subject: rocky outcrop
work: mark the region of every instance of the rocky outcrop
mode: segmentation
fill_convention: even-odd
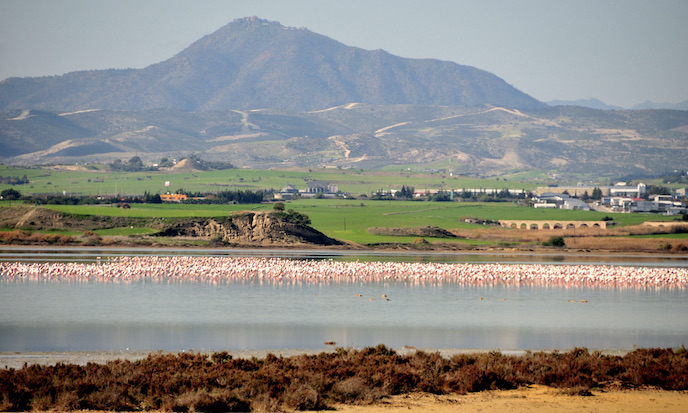
[[[214,239],[231,244],[244,245],[262,245],[273,246],[296,245],[343,245],[340,241],[329,237],[309,226],[284,220],[280,215],[273,212],[245,212],[238,215],[221,219],[199,219],[178,221],[170,225],[158,234],[162,236],[175,236],[198,237]]]

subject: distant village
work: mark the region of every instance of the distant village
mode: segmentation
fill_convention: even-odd
[[[675,215],[688,213],[688,201],[686,197],[687,188],[679,188],[669,195],[647,194],[647,184],[628,185],[624,182],[620,182],[615,185],[591,188],[582,186],[566,187],[553,187],[539,188],[533,196],[534,208],[554,208],[580,210],[594,210],[621,213],[652,213],[670,215]],[[594,191],[601,191],[600,198],[587,203],[581,199]]]
[[[671,195],[647,195],[647,184],[630,185],[624,182],[620,182],[615,185],[590,187],[584,186],[560,186],[540,187],[532,193],[521,190],[514,190],[490,188],[472,189],[463,189],[459,191],[449,191],[427,190],[413,191],[413,198],[423,198],[445,192],[450,200],[469,194],[484,194],[495,195],[506,192],[512,197],[521,198],[531,198],[533,208],[552,208],[587,211],[592,210],[617,213],[652,213],[670,215],[688,214],[688,207],[687,188],[676,189]],[[273,196],[277,200],[290,200],[296,197],[304,197],[332,198],[345,196],[338,191],[338,186],[324,181],[313,180],[307,182],[305,190],[289,184]],[[375,193],[379,196],[388,196],[395,197],[399,191],[395,190],[388,190]]]
[[[332,185],[327,182],[318,180],[313,180],[311,181],[307,181],[305,190],[300,190],[295,186],[291,184],[286,185],[281,191],[275,194],[274,198],[277,200],[290,200],[297,196],[305,198],[313,197],[324,198],[333,198],[341,196],[337,185]]]
[[[538,187],[534,192],[501,188],[488,188],[452,190],[425,189],[417,190],[411,187],[404,187],[400,190],[390,189],[382,189],[370,195],[374,199],[423,199],[449,201],[470,198],[484,199],[485,197],[527,200],[535,208],[550,208],[587,211],[592,210],[614,213],[649,213],[669,215],[688,214],[687,188],[674,189],[672,194],[661,194],[648,193],[648,186],[642,182],[634,185],[623,182],[619,182],[614,185],[606,186],[556,186]],[[307,180],[304,188],[299,189],[296,185],[288,184],[273,195],[274,200],[283,201],[298,198],[336,198],[347,197],[345,193],[339,191],[338,185],[319,180]],[[163,202],[183,202],[195,198],[182,194],[168,193],[159,195]]]

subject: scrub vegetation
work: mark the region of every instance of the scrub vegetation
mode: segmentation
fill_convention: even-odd
[[[622,356],[612,356],[577,348],[567,352],[529,352],[520,356],[503,355],[499,352],[461,354],[446,358],[437,353],[418,351],[409,355],[401,355],[383,345],[358,350],[339,348],[332,352],[284,358],[269,354],[263,359],[235,359],[226,352],[207,354],[188,353],[170,354],[150,354],[146,359],[135,361],[117,360],[102,364],[90,363],[85,366],[59,363],[53,366],[27,365],[20,369],[0,369],[0,411],[31,410],[105,410],[128,411],[153,410],[178,411],[266,411],[321,410],[330,408],[334,403],[370,404],[393,395],[421,392],[436,394],[461,394],[537,384],[558,388],[567,395],[590,395],[590,389],[655,387],[667,390],[688,390],[688,352],[684,349],[639,349]]]

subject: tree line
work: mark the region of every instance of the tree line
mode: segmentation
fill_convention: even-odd
[[[161,168],[171,167],[175,165],[174,161],[166,157],[161,158],[157,165],[158,166],[152,165],[148,166],[143,163],[142,159],[138,156],[134,156],[127,161],[126,162],[120,159],[115,160],[107,165],[114,171],[132,172],[153,171],[157,171]],[[183,159],[188,159],[194,162],[194,167],[203,170],[219,170],[234,169],[234,165],[228,162],[218,161],[206,161],[201,159],[198,155],[192,154]]]
[[[85,205],[94,204],[135,203],[150,203],[154,204],[163,202],[160,194],[146,192],[142,195],[98,197],[90,196],[70,196],[51,194],[44,194],[24,196],[18,191],[10,188],[0,192],[0,197],[5,200],[21,200],[35,204],[60,205]],[[190,198],[181,203],[198,204],[258,204],[272,197],[272,191],[264,191],[260,190],[256,191],[245,190],[231,191],[221,191],[217,193],[193,193],[185,191],[181,188],[177,193],[186,195]]]
[[[0,184],[19,185],[28,184],[29,180],[26,174],[25,173],[22,177],[2,176],[0,176]]]

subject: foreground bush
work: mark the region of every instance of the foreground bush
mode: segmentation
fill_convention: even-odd
[[[527,353],[522,356],[507,356],[497,352],[457,355],[447,359],[436,353],[417,352],[404,357],[383,345],[360,350],[339,349],[335,352],[285,358],[269,355],[264,359],[234,359],[226,352],[211,354],[153,354],[140,361],[115,360],[104,364],[89,363],[85,366],[58,364],[54,366],[25,365],[22,369],[0,370],[0,411],[17,410],[99,410],[229,411],[321,410],[336,402],[366,404],[391,395],[417,391],[439,394],[475,392],[494,389],[509,389],[528,384],[541,384],[569,390],[569,394],[587,394],[592,387],[600,388],[610,383],[630,387],[649,385],[671,390],[688,390],[688,350],[640,349],[621,357],[590,353],[585,348],[563,353]]]

